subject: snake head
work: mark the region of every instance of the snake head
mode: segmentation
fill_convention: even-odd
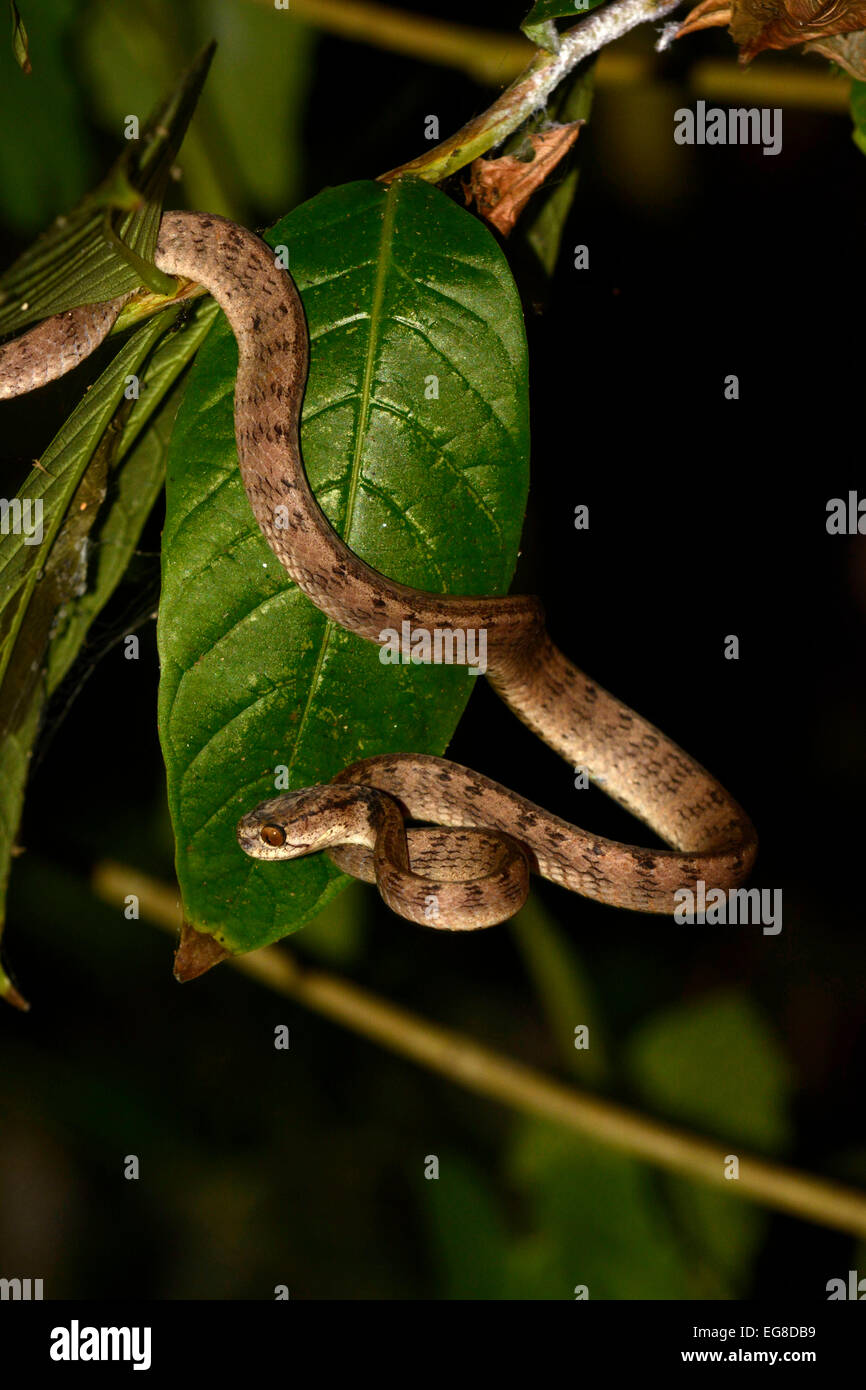
[[[236,833],[239,846],[251,857],[267,861],[293,859],[325,849],[331,845],[344,844],[358,839],[356,789],[323,784],[296,790],[262,802],[239,820]]]

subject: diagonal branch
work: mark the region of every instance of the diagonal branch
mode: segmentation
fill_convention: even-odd
[[[497,85],[521,72],[536,50],[524,36],[497,30],[480,30],[365,0],[291,0],[289,15],[324,32],[458,70],[482,83]],[[702,97],[848,113],[850,84],[836,73],[810,68],[800,62],[782,62],[763,68],[745,70],[729,60],[699,59],[689,68],[686,81],[690,92]],[[598,86],[618,88],[652,80],[651,56],[610,49],[602,55],[595,71]],[[274,0],[247,0],[272,10]]]
[[[460,129],[457,133],[417,158],[379,177],[384,182],[409,174],[437,183],[499,144],[519,127],[535,110],[542,108],[558,84],[580,62],[641,24],[664,19],[682,0],[614,0],[561,36],[558,51],[552,54],[541,49],[526,69],[487,110]]]
[[[549,1078],[542,1073],[484,1047],[465,1036],[410,1013],[339,977],[301,967],[288,952],[274,946],[229,959],[229,964],[273,990],[480,1095],[557,1124],[658,1167],[725,1190],[735,1200],[740,1196],[798,1218],[866,1237],[866,1194],[741,1152],[739,1146],[710,1141]],[[137,895],[142,916],[168,932],[178,932],[182,923],[177,890],[123,865],[107,861],[96,867],[91,886],[97,897],[120,906],[130,892]],[[739,1181],[725,1180],[725,1157],[733,1151],[739,1158]]]

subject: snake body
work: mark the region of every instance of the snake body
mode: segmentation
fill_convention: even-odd
[[[260,859],[289,859],[326,848],[341,868],[376,882],[389,905],[408,919],[447,929],[474,928],[506,919],[526,897],[529,868],[571,890],[611,905],[658,913],[673,913],[676,892],[703,880],[708,888],[733,888],[749,874],[758,844],[750,820],[726,790],[676,744],[574,667],[551,641],[539,600],[529,596],[445,596],[412,589],[378,573],[351,551],[329,525],[309,486],[300,456],[299,424],[308,364],[308,337],[302,305],[293,281],[259,237],[216,215],[178,212],[163,215],[154,259],[160,271],[199,283],[215,297],[237,338],[239,359],[235,391],[235,429],[240,472],[254,515],[273,552],[299,587],[329,618],[371,642],[382,643],[387,629],[487,633],[487,677],[504,702],[545,742],[655,831],[670,849],[652,850],[614,842],[571,825],[485,777],[443,759],[401,754],[366,759],[341,772],[331,783],[270,798],[241,819],[238,840],[246,853]],[[128,296],[56,316],[0,348],[0,398],[26,393],[71,369],[105,338]],[[405,830],[406,817],[449,829]]]

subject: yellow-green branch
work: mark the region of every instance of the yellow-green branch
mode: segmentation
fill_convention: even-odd
[[[357,3],[353,0],[291,0],[289,14],[311,25],[346,38],[464,71],[479,82],[496,85],[522,70],[534,51],[534,46],[522,36],[497,33],[407,12],[374,3]],[[255,1],[273,10],[273,0]]]
[[[866,1194],[742,1152],[737,1144],[710,1141],[567,1085],[384,1000],[344,979],[300,966],[285,949],[269,947],[247,955],[229,957],[229,964],[267,987],[486,1098],[563,1126],[660,1168],[723,1189],[732,1199],[745,1198],[796,1217],[866,1238]],[[181,921],[178,891],[131,868],[108,861],[96,867],[92,889],[102,899],[119,907],[130,893],[137,895],[142,917],[171,932],[179,932]],[[739,1179],[725,1179],[725,1160],[730,1153],[738,1156]]]

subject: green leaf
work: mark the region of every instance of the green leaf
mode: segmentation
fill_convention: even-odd
[[[94,565],[85,593],[66,606],[52,636],[48,673],[48,694],[55,690],[77,657],[89,628],[113,592],[125,572],[145,522],[164,485],[166,461],[174,420],[181,401],[181,376],[206,337],[219,311],[210,299],[199,306],[194,319],[180,331],[169,332],[154,351],[142,375],[139,397],[123,424],[116,444],[112,487],[94,541]]]
[[[4,922],[6,893],[15,843],[15,838],[20,820],[25,786],[32,748],[38,729],[43,707],[42,693],[36,692],[22,702],[19,715],[13,728],[4,728],[0,751],[0,937]],[[12,983],[0,965],[0,998],[10,997]]]
[[[0,797],[0,929],[15,838],[21,814],[29,764],[44,707],[78,655],[89,628],[122,577],[163,481],[167,440],[177,403],[176,383],[214,320],[217,306],[205,304],[185,331],[170,334],[150,356],[156,341],[181,314],[177,309],[165,313],[139,329],[85,396],[42,457],[43,472],[32,473],[19,493],[19,500],[42,501],[44,534],[40,545],[27,546],[25,535],[11,533],[0,540]],[[143,362],[148,361],[140,376],[140,395],[131,407],[123,400],[128,376],[137,375]]]
[[[559,51],[559,34],[553,21],[558,18],[568,18],[579,21],[583,16],[602,4],[605,0],[537,0],[520,26],[522,30],[531,41],[552,52]]]
[[[559,32],[552,20],[546,20],[532,24],[528,19],[520,26],[529,40],[538,46],[552,53],[558,52],[560,45]]]
[[[14,57],[19,67],[25,75],[29,75],[33,72],[29,52],[29,44],[27,32],[17,6],[14,0],[10,0],[10,6],[12,21],[12,43]]]
[[[493,1300],[508,1297],[508,1273],[511,1239],[502,1213],[492,1194],[490,1182],[482,1171],[457,1155],[445,1153],[439,1155],[440,1164],[438,1180],[421,1179],[419,1199],[435,1261],[440,1269],[444,1297],[454,1300]]]
[[[645,1099],[670,1118],[700,1127],[706,1133],[774,1153],[781,1151],[790,1135],[787,1108],[790,1085],[789,1068],[776,1040],[751,1002],[738,992],[727,992],[678,1006],[649,1020],[628,1042],[628,1071]]]
[[[59,218],[0,278],[0,334],[17,331],[43,318],[77,306],[112,299],[145,284],[158,293],[171,293],[175,282],[152,266],[165,190],[176,154],[199,96],[213,53],[212,44],[198,56],[167,101],[163,102],[142,129],[138,141],[131,141],[102,183],[67,214]]]
[[[629,1040],[627,1058],[628,1070],[642,1098],[654,1111],[724,1140],[736,1155],[738,1144],[777,1154],[791,1135],[788,1116],[791,1084],[789,1069],[775,1039],[751,1003],[739,993],[726,993],[675,1008],[650,1020]],[[692,1249],[695,1266],[716,1282],[715,1296],[742,1296],[750,1275],[751,1260],[761,1240],[766,1218],[758,1207],[735,1198],[735,1179],[730,1181],[731,1195],[682,1178],[664,1177],[671,1204]]]
[[[589,1299],[680,1300],[702,1296],[687,1256],[658,1199],[651,1170],[632,1159],[540,1121],[524,1122],[515,1138],[509,1161],[510,1174],[530,1210],[530,1231],[511,1253],[509,1295],[513,1299],[574,1299],[577,1286],[587,1286]]]
[[[316,31],[295,21],[291,14],[233,0],[196,0],[185,5],[180,26],[176,0],[154,0],[137,13],[135,25],[115,0],[94,0],[80,36],[81,52],[100,123],[116,132],[126,112],[144,109],[155,86],[174,62],[182,28],[184,43],[214,38],[218,49],[196,120],[184,143],[182,162],[183,204],[244,221],[268,208],[292,206],[297,199],[305,144],[301,125],[306,94],[315,70],[312,55]]]
[[[851,114],[854,125],[852,138],[862,153],[866,154],[866,81],[853,80],[851,84],[850,103]]]
[[[86,539],[104,495],[106,458],[99,459],[89,478],[84,477],[123,394],[126,376],[137,371],[165,324],[156,320],[140,330],[91,389],[52,442],[42,459],[45,471],[31,474],[15,500],[31,505],[29,538],[21,527],[0,539],[0,798],[0,921],[2,925],[6,889],[33,742],[47,695],[44,659],[59,610],[73,600],[82,584]],[[42,511],[40,544],[29,543],[37,534],[38,505]]]
[[[161,315],[142,328],[128,341],[62,427],[42,457],[40,471],[31,473],[17,496],[22,506],[28,500],[35,514],[37,501],[42,513],[42,539],[35,545],[22,528],[16,533],[13,529],[0,540],[0,717],[0,729],[7,727],[3,708],[3,697],[6,692],[8,668],[45,563],[70,509],[71,501],[114,413],[123,398],[127,376],[134,375],[165,328],[166,318]]]
[[[390,186],[362,182],[326,191],[279,223],[267,240],[289,248],[291,270],[302,293],[312,340],[311,375],[304,403],[302,445],[309,478],[329,519],[355,552],[383,573],[410,585],[446,593],[503,593],[515,565],[528,482],[527,360],[520,302],[505,260],[487,229],[435,189],[411,179]],[[338,890],[337,873],[325,856],[268,865],[245,857],[234,840],[238,817],[274,790],[275,768],[288,767],[291,787],[326,781],[355,758],[385,751],[443,752],[473,686],[465,668],[383,666],[376,648],[328,621],[291,582],[258,530],[238,476],[231,411],[237,348],[222,324],[200,354],[177,424],[169,468],[159,638],[162,666],[159,717],[185,914],[192,926],[212,933],[232,951],[251,950],[299,928]],[[438,399],[428,399],[437,376]]]

